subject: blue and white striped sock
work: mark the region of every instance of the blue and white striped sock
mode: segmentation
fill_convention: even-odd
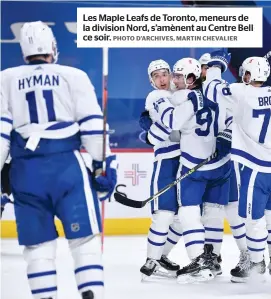
[[[269,256],[271,259],[271,210],[265,210],[265,217],[267,225],[268,235],[267,242],[268,246]]]
[[[188,256],[192,260],[202,254],[204,250],[204,246],[205,232],[201,219],[201,212],[199,206],[181,206],[178,213],[181,226],[183,230],[183,237],[187,252]]]
[[[37,260],[30,263],[27,268],[27,275],[32,295],[35,299],[46,298],[50,298],[55,299],[57,294],[57,275],[55,263],[53,260]]]
[[[246,232],[245,224],[243,223],[238,224],[240,225],[232,226],[231,224],[231,228],[232,234],[240,251],[248,250],[247,249]],[[240,217],[240,222],[242,221]]]
[[[155,212],[152,216],[152,223],[148,234],[147,253],[147,257],[152,259],[159,260],[160,260],[161,257],[163,253],[164,247],[166,243],[169,229],[169,227],[173,222],[174,217],[174,213],[170,211],[164,211],[166,210],[160,211],[160,210]]]
[[[246,222],[246,229],[247,247],[249,251],[250,255],[251,261],[255,263],[258,263],[262,261],[266,245],[267,237],[266,223],[264,217],[258,220],[251,220],[247,219]]]
[[[163,254],[167,256],[175,245],[177,244],[180,239],[182,235],[182,231],[180,225],[180,223],[173,222],[172,226],[171,224],[169,228],[169,229],[166,243],[164,247]]]
[[[223,238],[224,231],[223,226],[223,221],[221,226],[220,224],[220,228],[219,225],[215,224],[214,223],[213,227],[208,226],[210,227],[205,226],[205,244],[212,244],[213,246],[213,253],[217,254],[215,255],[220,255]],[[211,225],[210,223],[209,225]]]
[[[168,230],[158,231],[156,226],[156,230],[153,229],[151,225],[148,235],[147,255],[148,258],[156,259],[154,260],[160,260],[161,256],[162,256],[163,250],[166,243],[168,234]]]
[[[71,251],[73,256],[75,269],[74,271],[78,289],[80,293],[90,290],[94,293],[94,298],[103,298],[104,292],[104,271],[101,250],[101,240],[99,235],[95,237],[89,237],[72,240],[69,240]]]
[[[205,230],[205,243],[208,244],[212,244],[213,246],[213,251],[216,255],[220,255],[223,238],[224,230],[224,206],[222,205],[205,202],[203,206],[203,215],[202,219]]]
[[[233,236],[240,251],[244,251],[247,250],[246,235],[246,230],[245,225],[243,220],[238,214],[238,201],[233,201],[235,202],[229,202],[225,207],[225,209],[226,217],[230,225]]]

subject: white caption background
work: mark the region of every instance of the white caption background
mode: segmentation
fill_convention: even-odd
[[[181,7],[179,8],[77,8],[77,46],[80,47],[142,47],[146,48],[163,47],[229,47],[236,47],[240,48],[253,47],[262,47],[262,8],[239,8],[235,7],[229,8],[187,8]],[[219,20],[215,20],[216,17],[222,18]],[[223,19],[231,17],[231,20]]]

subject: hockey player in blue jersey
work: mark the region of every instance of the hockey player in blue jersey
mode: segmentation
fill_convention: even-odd
[[[79,151],[82,144],[93,159],[93,174],[97,174],[102,167],[103,131],[103,116],[96,97],[94,89],[86,73],[78,69],[60,65],[55,63],[58,55],[55,38],[50,28],[45,24],[39,21],[24,24],[21,30],[20,43],[24,59],[28,64],[2,71],[1,92],[1,170],[9,152],[12,158],[10,174],[11,189],[13,196],[19,244],[24,246],[24,257],[27,263],[27,275],[33,299],[57,299],[56,242],[58,235],[54,222],[55,215],[60,219],[74,260],[75,274],[78,289],[83,299],[103,299],[104,279],[100,237],[101,227],[99,207],[96,191],[108,192],[104,199],[112,194],[116,181],[116,161],[107,148],[106,169],[105,176],[90,177]]]
[[[151,62],[148,68],[148,73],[151,84],[154,89],[146,98],[145,112],[141,113],[140,124],[143,129],[148,131],[147,138],[149,144],[154,146],[154,154],[155,158],[150,191],[152,195],[175,179],[179,164],[180,150],[180,146],[179,142],[173,142],[169,140],[171,132],[160,123],[149,117],[149,113],[152,112],[153,103],[161,97],[170,97],[172,93],[170,90],[171,73],[169,65],[163,60],[159,59]],[[177,244],[181,236],[180,224],[176,215],[178,208],[176,188],[172,188],[171,190],[153,201],[151,206],[152,212],[152,223],[148,235],[147,258],[146,263],[142,266],[140,270],[143,275],[144,280],[150,276],[155,279],[155,276],[176,277],[176,272],[180,266],[172,262],[167,257],[174,245]]]
[[[224,99],[229,105],[233,112],[233,129],[232,148],[231,152],[233,161],[237,163],[240,175],[239,204],[239,214],[244,220],[246,229],[247,243],[250,259],[250,263],[246,263],[235,268],[231,272],[233,282],[244,282],[250,277],[251,273],[264,274],[265,270],[264,252],[266,244],[267,235],[270,235],[271,221],[270,205],[271,183],[271,163],[271,147],[270,110],[271,105],[270,100],[271,88],[263,83],[268,79],[270,72],[270,66],[267,60],[261,57],[249,57],[243,64],[243,81],[247,84],[241,83],[235,83],[230,85],[229,90],[230,96],[224,97]],[[223,57],[216,57],[216,61],[212,67],[217,73],[223,64]],[[218,88],[217,92],[223,94],[221,88]]]
[[[226,117],[226,109],[219,109],[217,104],[207,99],[208,105],[202,109],[197,108],[203,100],[202,98],[194,102],[194,114],[184,106],[187,102],[184,95],[192,89],[199,91],[201,86],[200,74],[201,70],[200,63],[192,58],[186,58],[177,62],[174,67],[174,76],[179,82],[178,87],[185,84],[187,89],[183,91],[179,90],[173,94],[171,101],[179,104],[176,108],[166,99],[160,100],[156,102],[161,121],[165,126],[172,129],[181,131],[181,163],[177,177],[184,173],[211,155],[215,150],[219,148],[218,157],[213,161],[199,169],[198,171],[181,181],[178,194],[180,202],[179,217],[183,231],[183,235],[187,251],[192,263],[177,272],[179,282],[188,281],[202,281],[211,279],[221,272],[220,266],[217,262],[218,255],[215,247],[211,244],[217,239],[220,248],[222,240],[216,238],[217,233],[223,231],[224,209],[224,205],[228,203],[229,179],[230,175],[229,150],[225,121]],[[204,201],[202,219],[201,217],[200,206]]]

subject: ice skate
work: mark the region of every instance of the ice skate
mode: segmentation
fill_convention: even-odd
[[[178,283],[189,283],[207,281],[211,280],[214,278],[213,269],[214,266],[213,261],[213,246],[207,243],[204,247],[204,253],[203,253],[192,261],[190,264],[181,269],[177,271],[177,279]]]
[[[266,265],[264,260],[262,260],[262,261],[258,263],[250,262],[243,263],[231,271],[231,275],[232,275],[231,281],[235,283],[244,283],[248,281],[250,277],[253,277],[254,280],[257,276],[262,275],[265,273],[266,269]]]
[[[170,271],[175,271],[175,272],[179,270],[180,268],[181,267],[177,264],[168,259],[168,257],[164,255],[163,254],[159,262],[162,267]]]
[[[165,266],[165,262],[164,258],[162,262],[158,260],[150,259],[148,258],[145,264],[141,267],[140,271],[142,274],[142,281],[158,281],[162,279],[172,279],[176,278],[176,270],[174,271],[167,269],[171,266]],[[169,263],[169,260],[166,262]]]
[[[249,252],[246,250],[240,252],[240,256],[239,261],[235,268],[230,271],[232,272],[230,272],[232,276],[231,281],[234,282],[240,282],[239,279],[239,275],[241,279],[244,274],[244,278],[247,274],[245,273],[247,273],[250,267],[250,259]]]

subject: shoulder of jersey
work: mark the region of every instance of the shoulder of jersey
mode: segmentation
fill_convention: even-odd
[[[178,90],[174,92],[171,98],[171,102],[174,106],[178,106],[179,105],[188,99],[187,98],[188,94],[192,91],[188,89],[184,89],[182,90]]]
[[[148,95],[146,99],[146,105],[147,105],[154,102],[155,101],[161,98],[167,98],[171,97],[172,94],[173,93],[167,90],[154,90],[152,91],[151,91]]]
[[[86,72],[83,71],[83,70],[73,67],[64,65],[56,64],[49,64],[48,67],[51,67],[58,71],[63,71],[61,72],[66,73],[79,76],[87,76]]]
[[[22,68],[22,66],[18,66],[16,67],[11,67],[1,71],[1,75],[4,76],[8,76],[13,74],[14,73],[18,73],[18,70],[19,72]]]
[[[235,91],[242,90],[248,86],[248,85],[238,82],[240,83],[233,83],[229,85],[231,91]]]
[[[1,71],[1,75],[4,76],[9,76],[14,74],[15,72],[17,76],[21,72],[23,72],[28,69],[27,68],[31,67],[42,68],[51,68],[58,72],[62,72],[67,74],[71,74],[74,76],[87,76],[87,74],[83,71],[77,68],[63,65],[57,64],[48,64],[34,65],[30,65],[24,64],[26,65],[22,65],[5,69]]]
[[[172,92],[167,90],[154,90],[150,92],[147,97],[155,99],[156,98],[166,97],[170,97],[172,94]]]

